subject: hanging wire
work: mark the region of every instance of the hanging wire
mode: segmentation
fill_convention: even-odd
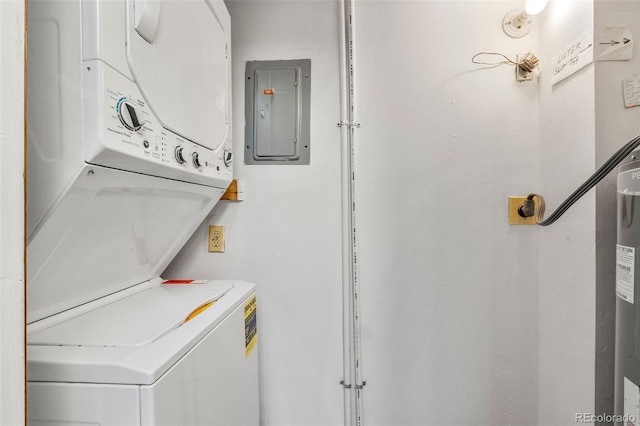
[[[498,65],[520,65],[513,61],[503,54],[496,52],[480,52],[473,56],[471,60],[474,64],[487,65],[493,66]],[[505,60],[497,62],[489,63],[491,62],[485,62],[477,61],[476,58],[481,55],[490,55],[499,56],[505,59]]]
[[[533,72],[535,68],[537,68],[540,62],[538,58],[531,52],[521,56],[521,59],[517,62],[510,59],[504,54],[497,52],[480,52],[473,56],[471,60],[474,64],[493,66],[507,65],[511,65],[519,67],[526,72]],[[482,55],[497,56],[505,59],[500,61],[492,62],[478,61],[480,60],[475,59]]]

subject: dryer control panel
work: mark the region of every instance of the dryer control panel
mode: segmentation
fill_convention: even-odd
[[[139,172],[146,174],[222,188],[226,188],[232,178],[232,151],[231,142],[228,137],[221,141],[207,141],[208,146],[215,145],[214,149],[207,148],[165,128],[161,125],[135,84],[111,68],[100,61],[96,61],[85,69],[86,82],[92,82],[98,87],[103,87],[102,91],[85,91],[89,95],[84,98],[86,115],[85,136],[85,161],[92,164]],[[94,118],[98,122],[93,125]]]

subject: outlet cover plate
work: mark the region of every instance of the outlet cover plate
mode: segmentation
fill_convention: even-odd
[[[224,226],[209,226],[209,230],[208,249],[209,252],[224,252],[225,248],[225,243]]]

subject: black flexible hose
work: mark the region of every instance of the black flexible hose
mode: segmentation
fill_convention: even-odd
[[[539,199],[538,207],[533,210],[536,217],[536,223],[541,226],[547,226],[552,224],[558,219],[577,201],[607,175],[636,148],[640,145],[640,134],[622,147],[613,155],[586,181],[571,194],[547,219],[543,219],[545,206],[544,200],[539,194],[531,194],[528,196],[524,206],[520,208],[520,213],[528,211],[527,203],[534,203],[534,197]],[[532,214],[526,214],[528,217]]]

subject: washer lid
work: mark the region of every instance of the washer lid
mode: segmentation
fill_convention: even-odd
[[[221,298],[234,286],[229,282],[193,281],[186,285],[169,281],[114,302],[33,334],[29,335],[29,345],[36,345],[102,347],[137,347],[150,344],[178,328]]]
[[[231,91],[230,84],[230,17],[222,0],[159,1],[137,0],[129,2],[127,12],[127,41],[129,66],[135,81],[151,109],[164,127],[208,149],[215,149],[223,143],[228,133],[228,120]]]
[[[175,311],[171,309],[162,310],[173,318],[165,322],[156,307],[141,309],[139,304],[128,304],[130,311],[126,312],[123,304],[132,294],[112,303],[117,306],[101,310],[101,319],[90,315],[79,315],[70,320],[39,330],[28,331],[27,342],[28,380],[34,382],[96,383],[151,385],[204,339],[209,337],[235,313],[237,320],[243,321],[244,309],[255,293],[255,284],[241,281],[213,281],[203,284],[166,286],[153,278],[140,293],[148,296],[157,292],[170,292],[172,297],[165,299],[170,305],[194,306],[200,301],[216,297],[217,292],[229,287],[225,295],[198,316],[147,344],[135,346],[90,346],[86,344],[137,344],[143,340],[151,340],[153,335],[160,335],[160,331],[181,318],[188,309]],[[134,334],[126,339],[115,334],[127,328],[135,328],[140,331],[126,332]],[[242,327],[236,327],[234,333],[246,334]],[[155,328],[146,334],[142,330],[155,324]],[[227,338],[229,334],[224,332],[215,338]],[[119,331],[109,332],[110,327],[117,327]],[[91,324],[85,326],[84,322],[90,320]],[[213,358],[210,362],[220,362]]]

